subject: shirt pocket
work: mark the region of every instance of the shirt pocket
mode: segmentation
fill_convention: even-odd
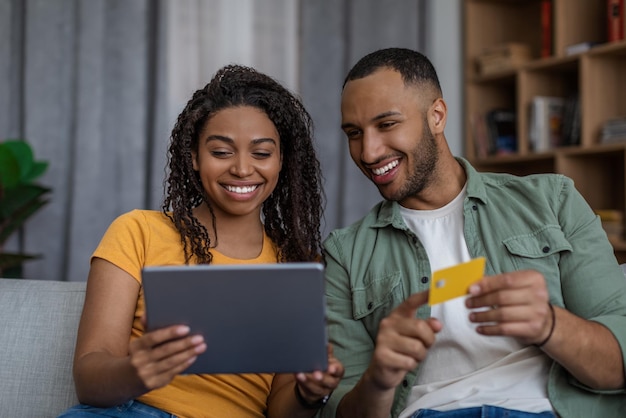
[[[567,252],[571,252],[573,249],[560,227],[556,225],[547,225],[536,231],[521,235],[512,236],[503,240],[503,243],[508,252],[515,270],[534,270],[543,274],[548,286],[551,295],[559,294],[560,284],[559,262],[562,253]]]
[[[353,319],[363,321],[373,339],[376,336],[379,322],[384,318],[398,305],[402,302],[404,298],[402,286],[401,285],[402,279],[401,271],[375,276],[368,276],[364,282],[363,288],[354,288],[352,292],[353,314]]]

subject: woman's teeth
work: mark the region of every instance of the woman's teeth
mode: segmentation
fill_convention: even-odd
[[[226,185],[225,188],[230,192],[241,194],[244,194],[249,193],[255,190],[259,186],[248,186],[240,187],[230,186]]]

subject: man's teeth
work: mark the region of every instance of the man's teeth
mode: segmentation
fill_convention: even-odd
[[[226,189],[230,192],[241,194],[249,193],[253,191],[258,187],[257,185],[253,186],[247,186],[241,187],[237,186],[237,187],[225,185]]]
[[[372,172],[376,175],[382,175],[386,173],[395,167],[399,164],[398,160],[395,160],[380,168],[374,169],[372,169]]]

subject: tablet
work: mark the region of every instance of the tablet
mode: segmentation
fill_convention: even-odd
[[[145,267],[142,273],[148,331],[176,324],[188,325],[193,333],[203,334],[208,349],[183,373],[288,373],[327,370],[327,340],[325,318],[324,279],[322,263],[295,263],[226,265],[163,266]]]

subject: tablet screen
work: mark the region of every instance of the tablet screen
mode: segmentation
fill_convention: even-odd
[[[272,264],[165,266],[145,267],[142,272],[148,330],[156,329],[175,324],[189,325],[191,332],[203,335],[208,349],[183,373],[292,373],[326,369],[327,363],[323,264],[316,263],[280,263]]]

